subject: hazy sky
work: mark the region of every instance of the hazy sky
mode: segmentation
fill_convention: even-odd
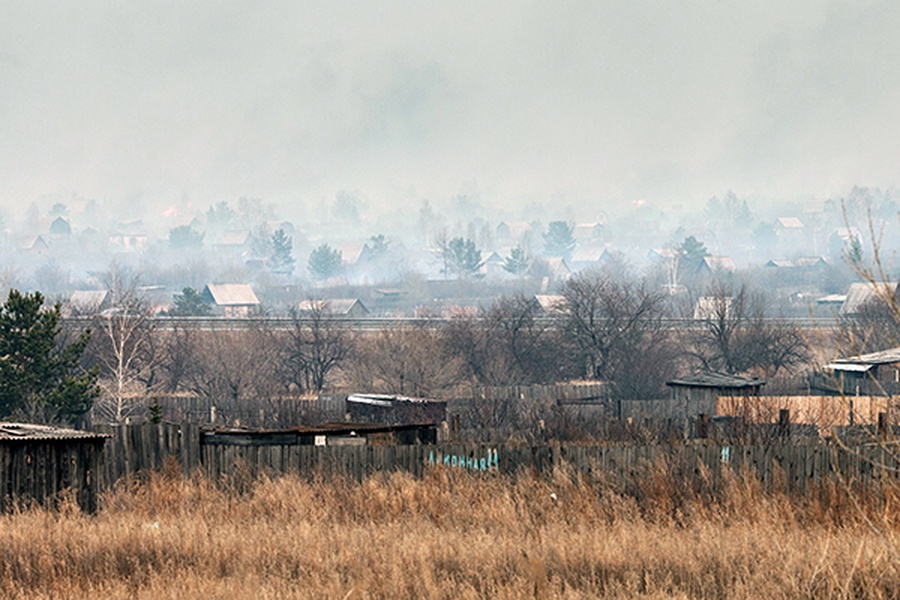
[[[659,202],[702,202],[729,189],[750,197],[826,196],[843,193],[853,184],[887,187],[898,183],[896,144],[900,122],[900,2],[842,0],[746,1],[435,1],[351,2],[336,0],[254,2],[5,0],[0,3],[0,206],[9,212],[49,194],[78,195],[124,202],[134,198],[171,204],[185,197],[202,209],[214,200],[252,196],[275,202],[315,202],[342,189],[357,190],[372,207],[454,195],[463,189],[479,189],[487,205],[554,197],[611,204],[641,198]]]

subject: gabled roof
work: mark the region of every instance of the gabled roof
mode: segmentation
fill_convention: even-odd
[[[720,271],[735,272],[736,267],[733,261],[730,257],[722,256],[708,256],[703,258],[703,262],[702,265],[712,272]]]
[[[537,310],[547,313],[551,313],[564,311],[567,303],[565,297],[561,295],[538,294],[533,297],[533,304]]]
[[[894,282],[866,282],[862,283],[854,283],[850,285],[846,298],[840,309],[839,314],[843,316],[858,314],[864,304],[874,301],[896,298],[898,289],[898,283]]]
[[[795,217],[781,217],[776,220],[776,226],[786,229],[803,229],[804,225],[800,219]]]
[[[571,259],[573,263],[596,263],[601,261],[607,253],[606,248],[600,247],[580,247],[576,248],[572,255]]]
[[[84,309],[103,307],[109,295],[109,290],[77,290],[70,295],[69,303],[70,305]]]
[[[224,232],[220,237],[216,243],[216,245],[225,246],[243,246],[250,243],[252,235],[249,230],[230,230]]]
[[[211,301],[218,306],[256,306],[261,304],[250,286],[246,284],[209,284],[204,289],[203,296],[207,301]]]
[[[335,299],[302,300],[298,305],[299,312],[310,312],[318,310],[335,315],[347,315],[354,311],[363,314],[369,314],[369,310],[365,306],[358,298],[339,298]]]
[[[668,386],[719,388],[726,389],[739,389],[755,387],[765,385],[765,380],[754,378],[749,378],[721,373],[715,372],[701,372],[684,378],[672,380],[665,383]]]
[[[648,253],[648,258],[653,259],[672,259],[676,257],[680,254],[678,250],[674,248],[653,248]]]
[[[597,237],[602,234],[602,232],[604,225],[598,222],[592,223],[579,223],[574,226],[572,232],[572,237],[579,240],[589,240]]]

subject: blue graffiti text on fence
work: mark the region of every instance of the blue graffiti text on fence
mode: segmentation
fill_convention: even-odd
[[[437,455],[433,449],[429,455],[428,464],[433,465],[440,464],[449,467],[485,471],[497,468],[498,464],[498,451],[495,449],[488,449],[484,457],[467,456],[463,455],[443,454],[438,451]]]

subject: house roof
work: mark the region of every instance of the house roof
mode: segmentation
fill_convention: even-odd
[[[871,353],[836,359],[831,365],[842,365],[844,366],[852,364],[859,365],[875,365],[900,363],[900,347],[893,348]]]
[[[653,248],[648,253],[648,258],[653,259],[672,259],[676,257],[680,254],[678,250],[674,248]]]
[[[703,258],[703,263],[710,272],[721,271],[734,272],[736,268],[735,264],[730,257],[722,256],[708,256]]]
[[[777,219],[776,224],[786,229],[801,229],[805,227],[802,222],[799,218],[793,217],[781,217]]]
[[[96,308],[102,306],[110,293],[106,290],[77,290],[72,293],[69,300],[70,305],[85,308]]]
[[[719,388],[732,389],[739,389],[755,387],[765,385],[765,380],[754,378],[749,378],[721,373],[715,372],[701,372],[684,378],[667,381],[666,386]]]
[[[102,440],[111,436],[99,433],[41,425],[5,422],[0,422],[0,442],[38,440]]]
[[[231,230],[223,232],[216,244],[224,246],[242,246],[249,243],[251,236],[251,232],[248,230]]]
[[[871,301],[884,300],[891,298],[896,297],[898,289],[898,283],[894,282],[864,282],[850,284],[846,298],[838,313],[843,316],[857,314],[863,305]]]
[[[601,261],[608,250],[602,247],[579,247],[572,253],[572,263],[593,263]]]
[[[550,313],[564,310],[566,305],[566,300],[564,296],[560,295],[553,295],[539,294],[534,296],[533,301],[537,308],[539,308],[544,312]]]
[[[204,295],[208,294],[214,303],[219,306],[255,306],[261,304],[250,286],[246,284],[210,284],[206,286]]]
[[[303,300],[299,303],[298,308],[301,312],[308,312],[316,310],[321,310],[336,315],[349,314],[357,305],[364,314],[368,314],[369,310],[365,306],[358,298],[340,298],[336,299]]]

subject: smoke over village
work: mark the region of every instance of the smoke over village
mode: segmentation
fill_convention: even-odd
[[[900,181],[893,146],[900,128],[900,5],[885,1],[701,2],[330,2],[33,3],[9,0],[0,4],[0,548],[0,573],[9,597],[507,597],[894,597],[898,596],[897,437],[900,433]]]

